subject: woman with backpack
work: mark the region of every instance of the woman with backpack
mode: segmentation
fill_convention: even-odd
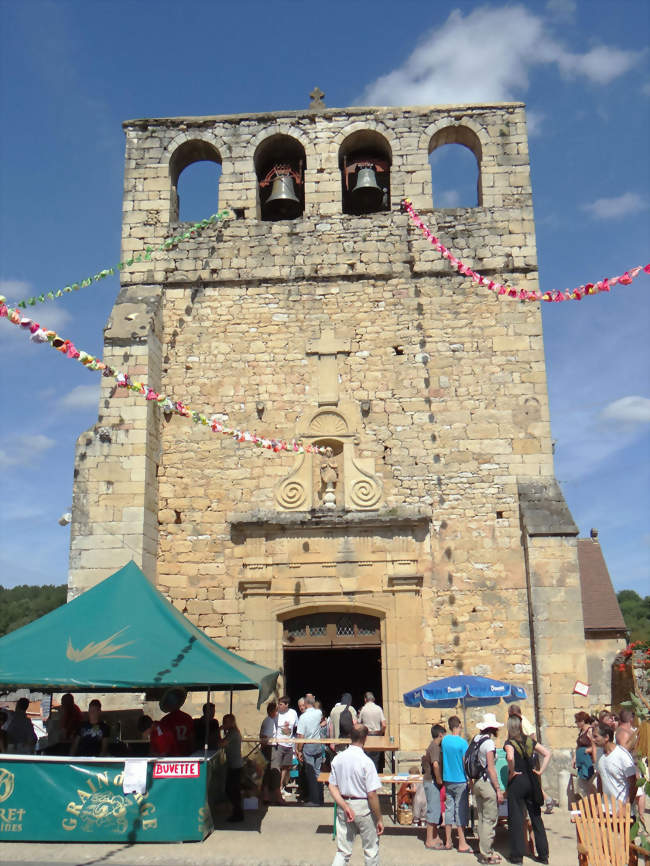
[[[498,805],[503,802],[504,796],[499,785],[496,769],[496,747],[495,742],[499,728],[504,725],[497,721],[494,713],[486,713],[482,721],[477,724],[479,731],[470,744],[464,758],[465,772],[473,786],[472,790],[478,813],[477,827],[479,843],[479,862],[485,864],[497,864],[501,862],[501,858],[493,849],[495,830],[498,819]]]
[[[534,833],[537,862],[549,863],[549,848],[545,830],[541,816],[541,807],[544,801],[540,777],[548,765],[551,755],[550,750],[523,733],[521,719],[515,715],[508,717],[507,728],[508,738],[504,745],[508,767],[508,784],[507,788],[508,820],[510,847],[510,863],[522,864],[525,851],[524,828],[525,811],[528,812]],[[535,752],[543,759],[540,768],[536,768]]]

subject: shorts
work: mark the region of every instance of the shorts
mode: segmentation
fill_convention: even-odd
[[[278,753],[277,766],[280,768],[291,768],[293,761],[293,749],[291,748],[287,749],[287,748],[278,747]]]
[[[436,784],[432,781],[423,781],[427,807],[426,814],[426,820],[428,824],[439,825],[441,818],[441,797],[440,790]]]
[[[445,782],[446,793],[445,816],[444,822],[446,826],[457,826],[464,827],[468,825],[469,821],[469,810],[468,787],[466,782]]]
[[[587,798],[591,795],[596,793],[596,776],[592,775],[590,778],[586,779],[578,776],[574,778],[574,788],[576,796],[583,798]]]

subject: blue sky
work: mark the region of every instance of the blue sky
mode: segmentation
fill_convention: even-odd
[[[307,107],[309,90],[320,85],[330,106],[361,104],[425,104],[516,99],[527,102],[541,288],[563,288],[614,275],[650,259],[648,146],[650,94],[649,43],[648,0],[553,0],[527,3],[425,2],[339,2],[170,3],[165,0],[22,0],[0,0],[0,292],[13,300],[85,277],[118,261],[124,143],[121,121],[128,118],[254,112]],[[615,586],[647,593],[650,558],[650,340],[650,277],[642,275],[630,287],[616,287],[610,294],[543,308],[556,473],[582,535],[597,527]],[[66,582],[69,531],[56,521],[70,507],[75,439],[97,416],[97,375],[29,340],[0,320],[0,383],[4,402],[0,420],[1,523],[0,584]],[[55,329],[87,351],[101,353],[102,330],[119,288],[115,278],[33,311],[38,321]],[[463,154],[448,153],[434,166],[440,204],[465,204]],[[205,166],[182,176],[185,218],[202,218],[217,208],[205,198]]]

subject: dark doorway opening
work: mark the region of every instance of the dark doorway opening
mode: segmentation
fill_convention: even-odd
[[[298,698],[308,692],[312,692],[321,703],[324,715],[328,715],[343,693],[348,691],[352,696],[352,706],[358,710],[364,705],[363,695],[367,691],[373,692],[377,703],[382,706],[381,647],[321,648],[298,648],[284,649],[284,671],[286,692],[291,700],[291,705],[295,707]]]

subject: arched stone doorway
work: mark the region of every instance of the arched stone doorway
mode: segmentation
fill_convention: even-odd
[[[307,692],[312,692],[321,703],[324,714],[328,714],[333,706],[346,691],[351,693],[353,706],[358,709],[363,705],[363,692],[372,691],[380,705],[383,698],[381,637],[380,618],[362,613],[338,610],[305,614],[286,619],[283,623],[283,649],[285,688],[293,703]]]

